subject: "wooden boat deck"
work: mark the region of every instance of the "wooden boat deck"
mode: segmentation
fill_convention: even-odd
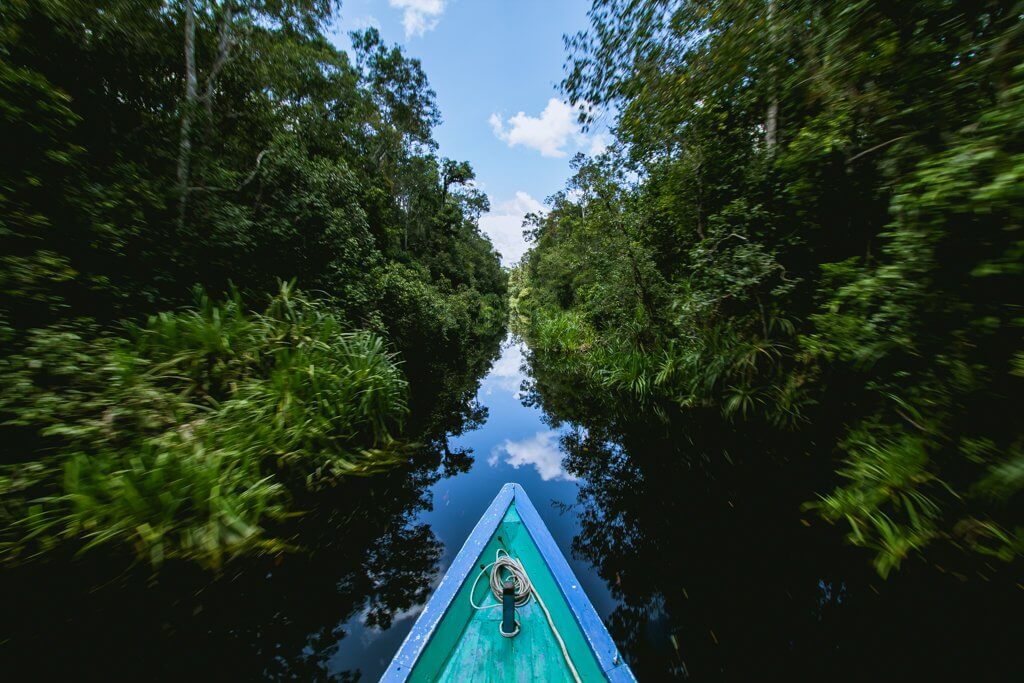
[[[559,549],[523,489],[515,484],[507,484],[488,508],[441,581],[381,681],[573,681],[571,673],[542,610],[534,599],[516,611],[522,630],[513,638],[501,637],[498,627],[502,612],[498,609],[476,610],[468,599],[481,566],[492,562],[499,547],[520,560],[548,608],[582,681],[635,681]],[[493,601],[485,578],[478,583],[473,598],[477,604]]]
[[[557,642],[543,613],[535,600],[516,610],[521,626],[520,634],[513,638],[502,637],[497,633],[502,614],[500,609],[471,610],[466,624],[436,680],[449,681],[545,681],[556,682],[573,680]],[[492,540],[482,554],[481,563],[490,562],[497,547],[503,548],[523,562],[532,580],[542,596],[552,596],[545,601],[574,659],[574,663],[584,680],[604,679],[576,623],[561,599],[558,588],[523,525],[513,503]],[[486,580],[480,580],[473,597],[476,604],[487,604],[494,601]],[[469,583],[464,594],[456,598],[468,602]],[[578,653],[585,654],[588,661],[577,661],[582,657]],[[592,678],[584,676],[585,670]]]

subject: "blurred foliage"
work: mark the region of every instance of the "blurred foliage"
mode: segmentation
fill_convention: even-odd
[[[810,423],[834,424],[836,488],[808,504],[827,519],[848,525],[851,542],[875,551],[876,570],[884,576],[908,557],[936,543],[1011,560],[1024,549],[1024,436],[1016,416],[1023,381],[1024,257],[1022,230],[1024,83],[1023,5],[996,1],[923,0],[903,3],[715,0],[594,1],[588,30],[571,38],[565,93],[593,116],[615,111],[616,144],[598,159],[579,158],[567,189],[553,196],[551,213],[532,217],[526,235],[536,242],[512,278],[514,321],[538,350],[560,352],[582,382],[658,411],[717,408],[727,419],[766,422],[781,430],[805,430]]]
[[[925,562],[908,562],[882,580],[858,547],[847,544],[832,525],[816,523],[800,508],[809,491],[834,479],[833,464],[827,456],[835,424],[819,418],[794,430],[782,430],[750,413],[745,420],[723,420],[719,405],[673,412],[664,396],[640,403],[583,383],[573,355],[557,350],[532,350],[526,358],[531,373],[523,387],[526,402],[540,407],[558,432],[563,468],[579,480],[575,501],[554,504],[580,523],[571,545],[574,559],[592,566],[616,599],[605,623],[635,675],[642,680],[762,680],[768,666],[771,679],[861,681],[879,676],[899,679],[965,677],[983,669],[992,679],[1014,678],[1016,663],[1003,655],[1014,647],[1015,634],[1003,624],[1012,623],[1024,602],[1019,585],[1020,565],[966,555],[951,545],[931,545]],[[950,656],[933,657],[937,647]]]
[[[505,324],[506,274],[476,222],[488,205],[468,164],[438,157],[431,131],[441,118],[419,61],[384,43],[374,29],[353,35],[353,58],[333,46],[323,31],[337,3],[328,0],[12,1],[0,10],[0,155],[13,162],[0,167],[0,336],[4,341],[0,430],[8,444],[2,457],[3,554],[18,561],[61,547],[124,546],[152,563],[179,556],[213,566],[240,552],[282,549],[288,541],[263,533],[268,521],[294,512],[296,493],[337,483],[342,476],[374,473],[412,455],[398,441],[438,441],[438,415],[448,415],[453,432],[479,418],[466,373],[479,371]]]
[[[253,680],[365,681],[366,671],[340,671],[363,650],[361,629],[386,629],[428,598],[432,585],[422,579],[437,572],[444,546],[430,527],[417,519],[432,507],[431,487],[444,473],[430,452],[418,452],[414,460],[373,477],[372,485],[362,478],[346,478],[337,486],[297,494],[297,503],[308,513],[282,520],[268,520],[267,535],[285,537],[301,549],[286,556],[248,557],[213,575],[192,561],[168,558],[156,575],[147,564],[125,570],[122,556],[93,552],[79,557],[70,572],[65,558],[6,568],[0,590],[8,620],[0,655],[9,670],[29,672],[36,678],[48,680],[86,669],[89,679],[170,681],[192,676]]]
[[[5,425],[33,435],[0,478],[8,556],[44,552],[63,540],[80,543],[83,550],[105,543],[125,544],[157,565],[169,557],[182,557],[217,566],[224,557],[260,546],[280,545],[262,536],[261,521],[286,514],[290,488],[315,489],[347,475],[371,474],[401,460],[404,451],[392,438],[406,411],[406,382],[380,337],[364,332],[347,332],[329,306],[302,298],[285,285],[263,314],[246,314],[238,298],[219,305],[201,295],[195,308],[152,316],[145,325],[126,328],[124,335],[98,334],[73,324],[31,331],[25,349],[4,359],[2,411],[8,418]]]

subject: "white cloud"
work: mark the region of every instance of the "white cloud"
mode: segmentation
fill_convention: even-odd
[[[492,466],[496,466],[503,453],[505,462],[515,468],[525,465],[532,465],[544,481],[559,479],[574,481],[575,477],[565,471],[562,466],[562,455],[557,442],[559,434],[555,431],[544,431],[526,439],[518,441],[505,440],[503,444],[495,447],[487,462]]]
[[[574,203],[579,203],[585,196],[583,191],[579,188],[572,188],[566,191],[566,198],[570,201]]]
[[[591,156],[596,156],[601,154],[608,148],[610,141],[610,137],[605,133],[598,133],[590,137],[589,141],[589,145],[587,153]]]
[[[515,399],[520,398],[520,389],[524,377],[521,369],[524,362],[523,348],[521,343],[514,343],[503,347],[501,355],[495,362],[483,381],[483,388],[486,393],[490,394],[494,388],[510,392]]]
[[[403,10],[403,25],[406,37],[421,36],[436,27],[445,8],[446,0],[389,0],[390,7]]]
[[[371,15],[355,17],[351,22],[351,28],[354,30],[360,31],[371,28],[381,29],[381,23],[375,16]]]
[[[510,265],[518,261],[528,248],[522,233],[522,222],[527,213],[542,211],[545,206],[525,192],[517,191],[514,199],[499,203],[493,206],[491,211],[481,217],[479,222],[481,230],[489,237],[502,258],[503,265]]]
[[[511,147],[522,145],[538,151],[545,157],[565,157],[567,153],[565,147],[569,141],[579,131],[575,113],[571,105],[552,97],[538,117],[532,117],[521,111],[508,119],[508,128],[499,114],[492,114],[489,121],[495,135]]]
[[[493,112],[489,118],[489,123],[496,137],[507,143],[510,148],[519,145],[539,151],[544,157],[564,158],[568,153],[567,147],[571,146],[578,150],[594,155],[602,153],[608,145],[608,136],[603,133],[588,135],[583,133],[578,122],[578,114],[580,110],[557,98],[551,98],[539,116],[531,116],[522,111],[511,117],[506,122],[501,115]]]
[[[368,646],[377,639],[384,629],[368,623],[370,612],[369,605],[364,609],[360,616],[362,625],[366,630],[362,635],[360,639],[364,647]],[[392,617],[392,625],[401,621],[418,617],[425,607],[425,604],[414,605],[407,609],[396,611]]]

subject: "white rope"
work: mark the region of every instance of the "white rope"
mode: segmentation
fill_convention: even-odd
[[[518,608],[528,604],[532,590],[532,585],[526,572],[521,563],[517,559],[512,558],[504,549],[500,548],[496,552],[496,557],[495,561],[485,566],[475,580],[469,597],[473,607],[477,609],[485,609],[502,606],[501,600],[503,592],[505,578],[502,577],[502,569],[506,570],[513,578],[515,593],[515,603]],[[486,574],[488,569],[491,569],[489,581],[491,592],[499,602],[497,603],[477,605],[472,599],[480,579]]]
[[[539,593],[533,586],[521,561],[509,555],[502,547],[496,550],[495,561],[485,566],[477,576],[470,591],[469,598],[472,607],[479,610],[500,607],[505,582],[510,576],[513,581],[516,608],[525,606],[533,595],[542,610],[555,637],[575,682],[583,683],[573,663],[563,639]],[[499,602],[479,605],[474,602],[473,595],[481,578],[487,573],[490,568],[489,582],[490,592]],[[505,634],[499,626],[499,630],[505,637],[511,637],[519,633],[519,625],[516,621],[516,631],[511,634]],[[506,576],[502,575],[504,569]]]

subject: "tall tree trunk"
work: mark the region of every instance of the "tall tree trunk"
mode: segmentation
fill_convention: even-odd
[[[197,97],[198,85],[195,58],[195,10],[192,0],[185,0],[184,34],[185,88],[181,122],[177,170],[177,177],[179,197],[179,214],[178,218],[179,228],[183,228],[186,218],[189,188],[189,181],[192,152],[192,126]]]
[[[775,24],[775,0],[768,0],[767,9],[767,23],[769,51],[768,86],[769,90],[768,99],[768,105],[765,124],[765,144],[769,154],[773,152],[777,142],[779,101],[778,96],[777,72],[775,64],[777,57],[776,53]]]
[[[224,5],[224,10],[222,15],[219,29],[218,50],[215,60],[206,79],[206,86],[203,98],[207,114],[208,121],[212,121],[212,102],[218,76],[228,62],[232,45],[232,36],[231,31],[233,23],[234,4],[233,0],[228,0]]]

